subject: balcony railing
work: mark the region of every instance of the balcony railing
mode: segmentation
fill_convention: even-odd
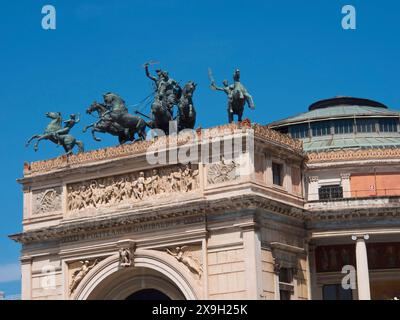
[[[308,193],[308,199],[316,199],[314,200],[308,200],[311,202],[321,202],[338,201],[346,199],[383,198],[381,197],[400,197],[400,188],[388,188],[386,189],[363,189],[347,191],[329,193],[335,196],[329,197],[324,193],[324,197],[321,199],[321,192],[315,193]]]

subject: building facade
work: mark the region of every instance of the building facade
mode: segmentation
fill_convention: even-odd
[[[384,105],[366,99],[337,98],[314,103],[307,113],[264,126],[246,121],[180,135],[174,142],[165,138],[92,151],[81,154],[25,164],[23,177],[18,181],[22,184],[24,201],[23,232],[9,237],[21,243],[22,299],[303,299],[392,299],[400,294],[400,143],[399,112],[387,109]],[[150,162],[148,156],[151,148],[166,156],[167,162]],[[188,154],[189,162],[181,163],[177,160],[182,153]],[[346,290],[341,283],[346,275],[350,289]]]

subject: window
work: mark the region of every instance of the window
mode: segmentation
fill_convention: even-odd
[[[316,123],[311,125],[312,133],[313,136],[320,136],[329,135],[331,134],[330,127],[331,129],[331,125],[330,122],[326,121],[324,122]]]
[[[376,121],[371,119],[358,119],[360,120],[356,120],[357,126],[357,132],[360,133],[365,133],[376,132]]]
[[[397,127],[398,121],[395,120],[397,119],[382,119],[380,120],[379,121],[379,128],[380,132],[397,132]]]
[[[334,123],[335,134],[345,134],[352,133],[353,131],[353,120],[342,120]]]
[[[323,288],[323,300],[353,300],[352,295],[352,291],[351,289],[347,290],[343,289],[341,284],[333,284],[331,285],[324,285]]]
[[[275,185],[282,186],[283,184],[283,166],[282,164],[274,163],[273,161],[272,165],[273,181],[274,186]]]
[[[319,188],[319,199],[321,200],[338,199],[342,199],[343,197],[343,188],[339,185],[331,185],[327,186],[323,186]]]
[[[293,272],[291,268],[280,268],[279,271],[279,284],[280,300],[290,300],[292,295],[294,291],[293,278]]]
[[[290,134],[292,138],[300,139],[305,138],[309,136],[309,132],[308,125],[295,125],[297,126],[290,127]]]

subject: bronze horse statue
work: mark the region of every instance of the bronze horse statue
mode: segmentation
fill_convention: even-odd
[[[120,144],[124,144],[128,141],[135,141],[135,134],[139,135],[136,140],[144,140],[146,136],[145,130],[148,125],[142,118],[129,114],[124,101],[117,95],[112,93],[108,93],[103,96],[104,100],[104,104],[94,102],[86,111],[89,115],[96,111],[98,114],[99,120],[83,129],[83,132],[86,132],[88,128],[92,128],[92,136],[95,141],[102,141],[95,136],[95,132],[108,133],[112,135],[117,136]]]
[[[252,97],[244,86],[240,81],[240,70],[236,69],[233,75],[234,83],[233,85],[229,85],[227,80],[223,80],[223,87],[218,87],[215,82],[210,69],[209,70],[209,77],[211,81],[211,89],[226,92],[228,99],[228,117],[229,123],[232,123],[234,115],[238,115],[238,121],[241,123],[244,109],[244,105],[247,103],[250,109],[254,110],[255,108],[254,102]]]
[[[193,129],[195,125],[196,117],[196,111],[194,107],[192,97],[193,99],[193,94],[196,88],[197,84],[192,81],[187,82],[182,91],[182,95],[178,104],[178,113],[177,117],[178,127],[178,131],[186,129]]]
[[[35,152],[38,151],[39,142],[42,140],[48,140],[54,143],[63,147],[67,155],[72,154],[74,146],[77,145],[80,152],[84,152],[84,147],[83,143],[68,133],[75,123],[79,122],[79,120],[75,121],[75,116],[71,115],[71,119],[65,122],[66,124],[64,128],[62,126],[62,117],[60,112],[48,112],[44,115],[52,120],[47,126],[43,134],[34,135],[27,141],[26,146],[27,147],[29,146],[32,140],[37,139],[34,148]]]

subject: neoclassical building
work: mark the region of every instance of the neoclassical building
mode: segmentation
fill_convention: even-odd
[[[400,294],[400,113],[371,100],[341,97],[317,102],[310,107],[308,112],[264,126],[247,121],[183,134],[174,139],[162,138],[91,151],[81,154],[25,164],[23,177],[19,181],[23,190],[23,231],[9,237],[21,243],[22,299],[282,299],[392,299]],[[152,161],[160,155],[165,155],[166,161]],[[346,276],[349,286],[346,290],[341,283]],[[179,162],[183,153],[189,161]]]

